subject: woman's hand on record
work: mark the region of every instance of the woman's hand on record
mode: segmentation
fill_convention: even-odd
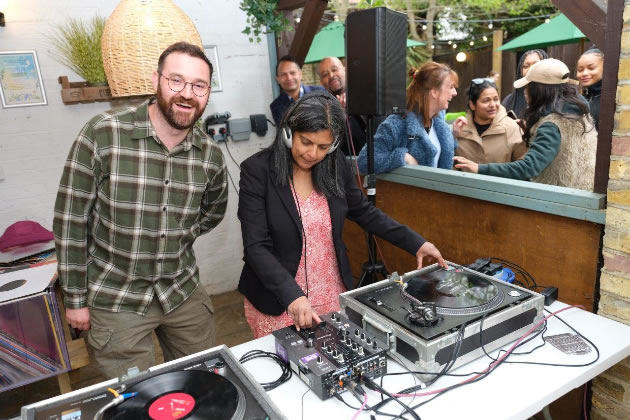
[[[418,269],[422,268],[423,264],[423,259],[426,255],[433,258],[436,259],[439,265],[444,268],[448,268],[447,264],[440,252],[435,246],[435,245],[430,242],[425,242],[418,250],[416,254],[417,258],[418,265]]]
[[[287,309],[288,314],[293,320],[298,331],[302,328],[311,328],[314,320],[317,325],[322,321],[317,314],[313,311],[310,303],[307,297],[301,296],[290,303]]]

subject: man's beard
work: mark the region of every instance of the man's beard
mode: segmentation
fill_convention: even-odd
[[[203,113],[206,108],[200,109],[199,104],[196,100],[183,98],[180,94],[175,95],[167,102],[165,98],[162,95],[161,86],[158,85],[157,96],[157,101],[158,107],[168,123],[174,128],[177,129],[182,130],[191,128]],[[196,111],[190,118],[188,115],[178,115],[178,112],[174,108],[176,103],[191,105]]]
[[[329,88],[329,92],[335,96],[343,94],[345,91],[345,87],[338,78],[337,80],[341,83],[338,83],[342,86],[338,89],[334,90],[331,88]],[[330,82],[329,85],[330,87]]]

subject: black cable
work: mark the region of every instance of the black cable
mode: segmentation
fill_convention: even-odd
[[[266,118],[267,121],[274,127],[276,127],[276,124],[272,121],[270,119]]]
[[[230,151],[228,144],[227,138],[226,136],[226,140],[224,142],[226,149],[229,155],[232,160],[236,165],[241,170],[240,165],[233,156]],[[234,141],[233,137],[230,135],[229,137]]]
[[[226,165],[226,170],[231,183],[237,194],[239,194],[239,191],[231,175],[231,174],[227,168],[227,166]]]
[[[277,354],[260,350],[251,350],[244,354],[239,360],[241,364],[257,358],[269,358],[278,364],[282,370],[280,377],[274,381],[262,383],[260,384],[265,391],[270,391],[290,380],[292,376],[292,372],[287,362],[280,358]]]
[[[306,296],[308,299],[309,293],[308,275],[307,262],[307,245],[305,232],[304,227],[304,222],[302,218],[301,209],[299,202],[299,200],[292,177],[291,179],[292,191],[296,202],[298,213],[300,219],[301,229],[303,237],[304,245],[304,268],[306,288]]]
[[[445,376],[452,367],[456,361],[459,356],[463,339],[464,332],[467,324],[463,323],[460,327],[458,331],[457,340],[453,348],[450,359],[444,366],[442,370],[438,373],[431,373],[435,375],[430,381],[426,383],[426,386],[431,385],[443,376]],[[416,391],[425,387],[425,384],[416,385],[398,392],[400,394],[405,394]],[[383,406],[390,402],[394,398],[390,396],[390,398],[385,399],[380,402],[373,407],[374,409],[378,409]]]
[[[310,388],[305,391],[301,398],[301,416],[302,420],[303,420],[304,408],[304,398],[307,393],[310,392],[311,389]]]
[[[365,376],[361,378],[371,387],[377,391],[386,395],[391,399],[395,401],[405,409],[405,411],[409,413],[413,418],[417,420],[421,420],[420,416],[410,407],[401,401],[400,399],[396,398],[390,393],[369,378]]]
[[[355,407],[350,404],[346,401],[343,398],[340,394],[336,393],[334,397],[341,402],[346,406],[351,409],[356,411],[360,409],[360,407]],[[399,416],[394,414],[387,413],[379,411],[375,411],[375,413],[382,416],[386,416],[394,418],[399,418]],[[364,411],[370,410],[374,410],[368,405],[366,405]]]
[[[528,288],[531,288],[532,286],[529,286],[529,278],[533,282],[533,288],[537,288],[539,287],[536,282],[533,276],[527,271],[523,268],[517,264],[507,260],[497,257],[490,257],[491,260],[496,260],[504,264],[508,265],[508,268],[516,269],[526,280],[528,284]]]

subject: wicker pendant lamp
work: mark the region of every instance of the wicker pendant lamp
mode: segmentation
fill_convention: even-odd
[[[200,36],[196,28],[188,16],[170,0],[121,0],[116,8],[106,22],[102,38],[102,51],[104,68],[113,97],[153,94],[152,73],[156,70],[159,57],[163,50],[175,42],[185,41],[203,48]]]

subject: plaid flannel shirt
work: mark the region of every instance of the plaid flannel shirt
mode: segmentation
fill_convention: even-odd
[[[199,275],[192,244],[199,235],[210,231],[223,219],[227,204],[227,173],[221,150],[210,142],[198,127],[194,126],[183,141],[170,151],[159,141],[149,118],[147,101],[139,106],[105,112],[91,119],[84,127],[73,144],[64,168],[56,201],[53,229],[55,235],[59,278],[64,292],[66,308],[75,309],[89,307],[117,312],[122,311],[144,314],[156,295],[165,313],[174,310],[190,296],[199,284]]]

